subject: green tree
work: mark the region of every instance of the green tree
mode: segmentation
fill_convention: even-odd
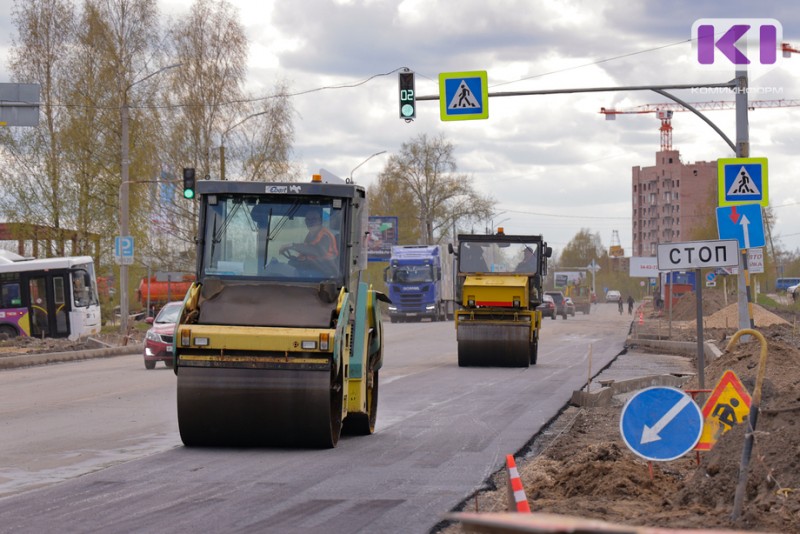
[[[589,229],[582,228],[567,244],[560,253],[559,264],[564,268],[583,268],[590,264],[592,260],[599,261],[608,255],[603,246],[601,238],[599,233],[592,234]]]
[[[378,187],[372,196],[386,206],[398,209],[400,205],[396,201],[411,201],[403,205],[410,210],[409,218],[415,220],[418,228],[418,244],[434,244],[440,242],[456,225],[489,218],[493,212],[494,200],[481,194],[475,190],[469,177],[462,174],[456,174],[457,167],[454,154],[454,147],[442,134],[432,139],[424,134],[402,145],[399,154],[390,156],[385,168],[378,177]]]
[[[18,38],[14,39],[10,54],[10,69],[15,80],[24,83],[38,83],[41,89],[40,106],[41,121],[38,128],[27,129],[6,139],[5,152],[12,164],[4,166],[0,177],[3,193],[0,197],[0,210],[9,221],[30,223],[55,229],[68,228],[71,222],[69,201],[71,188],[70,177],[66,174],[63,156],[64,140],[60,133],[64,118],[60,83],[67,73],[67,62],[64,51],[74,34],[74,14],[72,4],[65,0],[33,0],[24,2],[16,2],[13,12],[13,21],[18,30]],[[53,249],[45,251],[46,255],[64,254],[63,244],[53,241]]]

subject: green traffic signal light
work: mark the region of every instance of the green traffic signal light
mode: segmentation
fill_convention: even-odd
[[[404,68],[404,71],[399,72],[399,94],[400,118],[410,121],[415,118],[416,114],[415,89],[414,72]]]
[[[183,194],[184,198],[189,199],[193,199],[195,196],[195,168],[183,168]]]

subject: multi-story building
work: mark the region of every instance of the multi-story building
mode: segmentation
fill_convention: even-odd
[[[717,162],[698,162],[686,164],[681,162],[679,150],[663,150],[656,153],[656,165],[651,167],[633,166],[632,171],[632,256],[649,257],[656,256],[658,243],[693,241],[692,229],[704,225],[709,216],[713,217],[714,213],[708,212],[716,206],[717,184]]]

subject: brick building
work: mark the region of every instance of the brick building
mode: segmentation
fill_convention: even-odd
[[[633,166],[632,171],[632,256],[647,257],[656,256],[658,243],[692,241],[692,228],[703,225],[709,216],[709,209],[716,206],[717,184],[717,162],[698,162],[687,164],[681,163],[679,150],[663,150],[656,153],[656,165],[651,167]]]

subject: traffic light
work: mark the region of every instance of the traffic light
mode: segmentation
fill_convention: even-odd
[[[405,119],[408,123],[415,118],[416,114],[415,91],[414,72],[404,68],[399,74],[399,98],[400,118]]]
[[[183,194],[184,198],[189,199],[193,199],[195,196],[195,168],[183,168]]]

